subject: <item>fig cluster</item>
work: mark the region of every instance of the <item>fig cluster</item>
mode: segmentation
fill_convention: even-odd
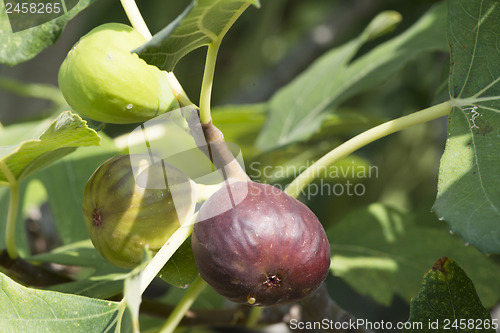
[[[282,304],[298,300],[315,291],[328,275],[330,263],[330,247],[324,229],[315,215],[307,206],[273,186],[251,182],[235,182],[222,188],[210,197],[201,207],[194,228],[192,239],[192,247],[198,270],[202,278],[219,293],[233,302],[264,306]]]

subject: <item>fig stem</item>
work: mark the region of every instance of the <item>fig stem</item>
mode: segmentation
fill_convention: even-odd
[[[147,26],[139,10],[135,1],[133,0],[120,0],[126,14],[133,27],[148,41],[152,39],[152,35]]]
[[[141,294],[144,292],[151,282],[158,274],[162,268],[175,252],[192,233],[195,219],[197,214],[193,214],[189,220],[183,222],[180,228],[176,230],[168,240],[155,255],[141,273],[141,285],[140,290]]]
[[[6,164],[2,161],[0,161],[0,169],[8,180],[8,184],[10,192],[9,197],[9,204],[7,218],[5,237],[6,246],[7,252],[10,258],[14,260],[18,258],[18,253],[15,241],[15,232],[17,219],[17,215],[19,202],[19,183]]]
[[[250,179],[236,159],[225,141],[222,133],[210,120],[207,124],[203,123],[201,124],[207,145],[207,149],[202,149],[205,154],[206,154],[213,164],[222,174],[224,180],[227,180],[231,178],[237,179],[243,181],[250,181]]]
[[[200,94],[199,110],[200,112],[200,121],[204,124],[211,122],[211,111],[210,107],[211,103],[211,95],[214,76],[215,70],[216,61],[218,52],[222,39],[218,38],[208,45],[208,47],[202,83]]]
[[[184,315],[207,285],[207,283],[198,275],[193,282],[186,293],[175,307],[172,312],[167,319],[160,331],[160,333],[173,333],[179,324],[182,319],[183,319]]]
[[[313,164],[292,181],[286,188],[284,192],[293,197],[298,197],[306,186],[314,180],[317,176],[321,174],[321,170],[333,164],[339,160],[345,157],[368,144],[388,135],[402,130],[415,125],[423,123],[445,116],[449,114],[453,105],[451,101],[447,101],[442,103],[411,114],[395,119],[389,121],[368,130],[354,137],[335,148],[322,157]]]

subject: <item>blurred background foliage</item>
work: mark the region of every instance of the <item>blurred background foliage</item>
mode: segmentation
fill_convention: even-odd
[[[229,32],[222,44],[217,65],[213,92],[214,122],[223,132],[228,140],[237,143],[242,149],[248,173],[254,180],[284,186],[297,174],[266,174],[263,168],[269,166],[277,167],[300,166],[315,160],[334,147],[355,135],[388,119],[419,110],[447,99],[447,82],[449,66],[449,55],[445,53],[428,53],[412,61],[377,88],[344,102],[334,115],[330,116],[317,134],[308,141],[290,145],[279,150],[262,153],[254,146],[254,142],[265,120],[265,108],[260,104],[268,100],[277,90],[295,77],[324,52],[357,36],[376,14],[384,10],[394,10],[402,14],[403,20],[394,32],[364,45],[358,56],[409,27],[438,1],[424,0],[407,1],[393,0],[313,0],[263,0],[261,9],[250,7]],[[366,192],[362,196],[324,195],[301,197],[318,216],[327,229],[340,221],[349,213],[375,202],[381,203],[402,212],[411,212],[411,220],[418,225],[448,231],[448,226],[429,211],[436,196],[437,173],[446,138],[446,118],[429,123],[417,126],[380,140],[360,150],[353,156],[340,162],[345,166],[370,165],[377,167],[377,175],[370,177],[350,177],[334,180],[343,183],[362,184]],[[108,22],[129,23],[118,0],[99,0],[71,21],[55,46],[48,48],[32,60],[14,67],[0,66],[0,124],[7,125],[24,121],[41,119],[59,112],[66,107],[51,89],[57,86],[57,71],[69,49],[81,36],[96,26]],[[329,276],[327,283],[331,296],[342,306],[355,315],[372,320],[406,321],[409,311],[408,300],[396,295],[390,304],[381,305],[369,296],[360,294],[339,277]],[[186,7],[190,0],[162,1],[138,0],[138,5],[153,34],[160,30]],[[191,100],[198,101],[205,56],[205,48],[192,52],[180,61],[174,71]],[[112,138],[126,133],[137,126],[108,126],[103,131]],[[331,180],[319,179],[315,184],[320,185]],[[109,151],[101,159],[109,157]]]
[[[404,19],[395,32],[385,38],[389,38],[406,29],[437,1],[423,1],[402,2],[394,0],[368,0],[345,1],[317,0],[309,2],[294,0],[263,1],[260,9],[250,7],[229,32],[222,45],[217,66],[213,95],[213,105],[250,103],[266,101],[279,88],[288,82],[328,49],[341,44],[360,33],[369,21],[378,13],[387,9],[395,10],[401,13]],[[57,85],[57,71],[67,52],[81,36],[96,26],[108,22],[129,22],[119,2],[111,0],[98,0],[69,23],[57,43],[30,61],[11,68],[0,64],[0,77],[14,78],[26,83],[41,83]],[[5,87],[0,92],[0,121],[5,125],[18,121],[46,116],[50,105],[47,101],[39,99],[27,102],[26,99],[6,91]],[[155,33],[176,17],[189,4],[190,0],[166,1],[139,1],[137,3],[151,31]],[[186,57],[177,65],[175,72],[192,101],[198,100],[204,64],[205,49],[199,49]],[[366,45],[360,54],[384,40],[379,39]],[[422,100],[424,91],[415,91],[414,99]],[[425,84],[418,87],[413,86],[412,90],[425,89]]]

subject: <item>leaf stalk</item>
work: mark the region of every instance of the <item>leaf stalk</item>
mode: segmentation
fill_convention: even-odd
[[[357,150],[376,140],[415,125],[423,123],[448,115],[451,111],[452,105],[451,101],[447,101],[442,103],[411,114],[392,120],[372,128],[352,138],[329,152],[318,160],[303,172],[290,183],[284,191],[293,197],[298,197],[306,186],[312,182],[320,173],[323,169],[333,164]]]
[[[135,1],[133,0],[120,0],[123,8],[132,25],[139,33],[145,37],[148,41],[152,39],[152,35],[147,26],[139,10]]]
[[[250,3],[241,6],[234,14],[217,37],[208,46],[205,66],[200,95],[200,121],[204,124],[208,124],[211,120],[211,110],[210,112],[211,95],[217,55],[222,41],[227,32],[239,17],[250,5]]]
[[[221,43],[221,39],[218,39],[210,44],[209,44],[207,52],[206,61],[200,94],[200,101],[199,105],[200,111],[200,121],[205,124],[211,123],[211,111],[210,107],[211,103],[211,95],[214,76],[215,70],[216,61],[219,48]]]

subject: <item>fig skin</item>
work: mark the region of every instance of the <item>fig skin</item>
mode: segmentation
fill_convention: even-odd
[[[171,88],[166,73],[154,66],[148,64],[131,51],[144,44],[146,40],[138,31],[127,25],[116,23],[106,23],[95,28],[80,39],[69,52],[59,70],[58,79],[60,89],[67,102],[75,111],[84,116],[100,122],[119,124],[143,122],[178,107],[178,103]]]
[[[251,182],[236,182],[216,192],[202,205],[193,230],[192,245],[194,255],[200,275],[213,289],[233,302],[264,306],[283,304],[299,300],[316,290],[328,275],[330,263],[330,247],[324,230],[318,219],[307,206],[276,188],[270,185]],[[228,198],[228,190],[234,199],[242,194],[245,198],[232,208],[218,215],[222,201]]]
[[[129,155],[122,155],[108,159],[91,176],[84,191],[82,208],[87,229],[94,246],[105,259],[114,265],[125,268],[132,268],[141,263],[146,246],[154,255],[181,225],[180,221],[194,212],[195,201],[192,189],[188,185],[189,180],[181,171],[165,163],[161,164],[157,163],[148,168],[136,162],[141,155],[135,155],[133,166]],[[176,191],[182,196],[181,205],[174,204],[170,188],[166,185],[164,189],[145,188],[145,185],[139,186],[134,177],[134,172],[148,184],[165,184],[163,169],[165,165],[169,183],[181,184],[183,191]],[[143,162],[149,161],[149,155],[143,155]]]

